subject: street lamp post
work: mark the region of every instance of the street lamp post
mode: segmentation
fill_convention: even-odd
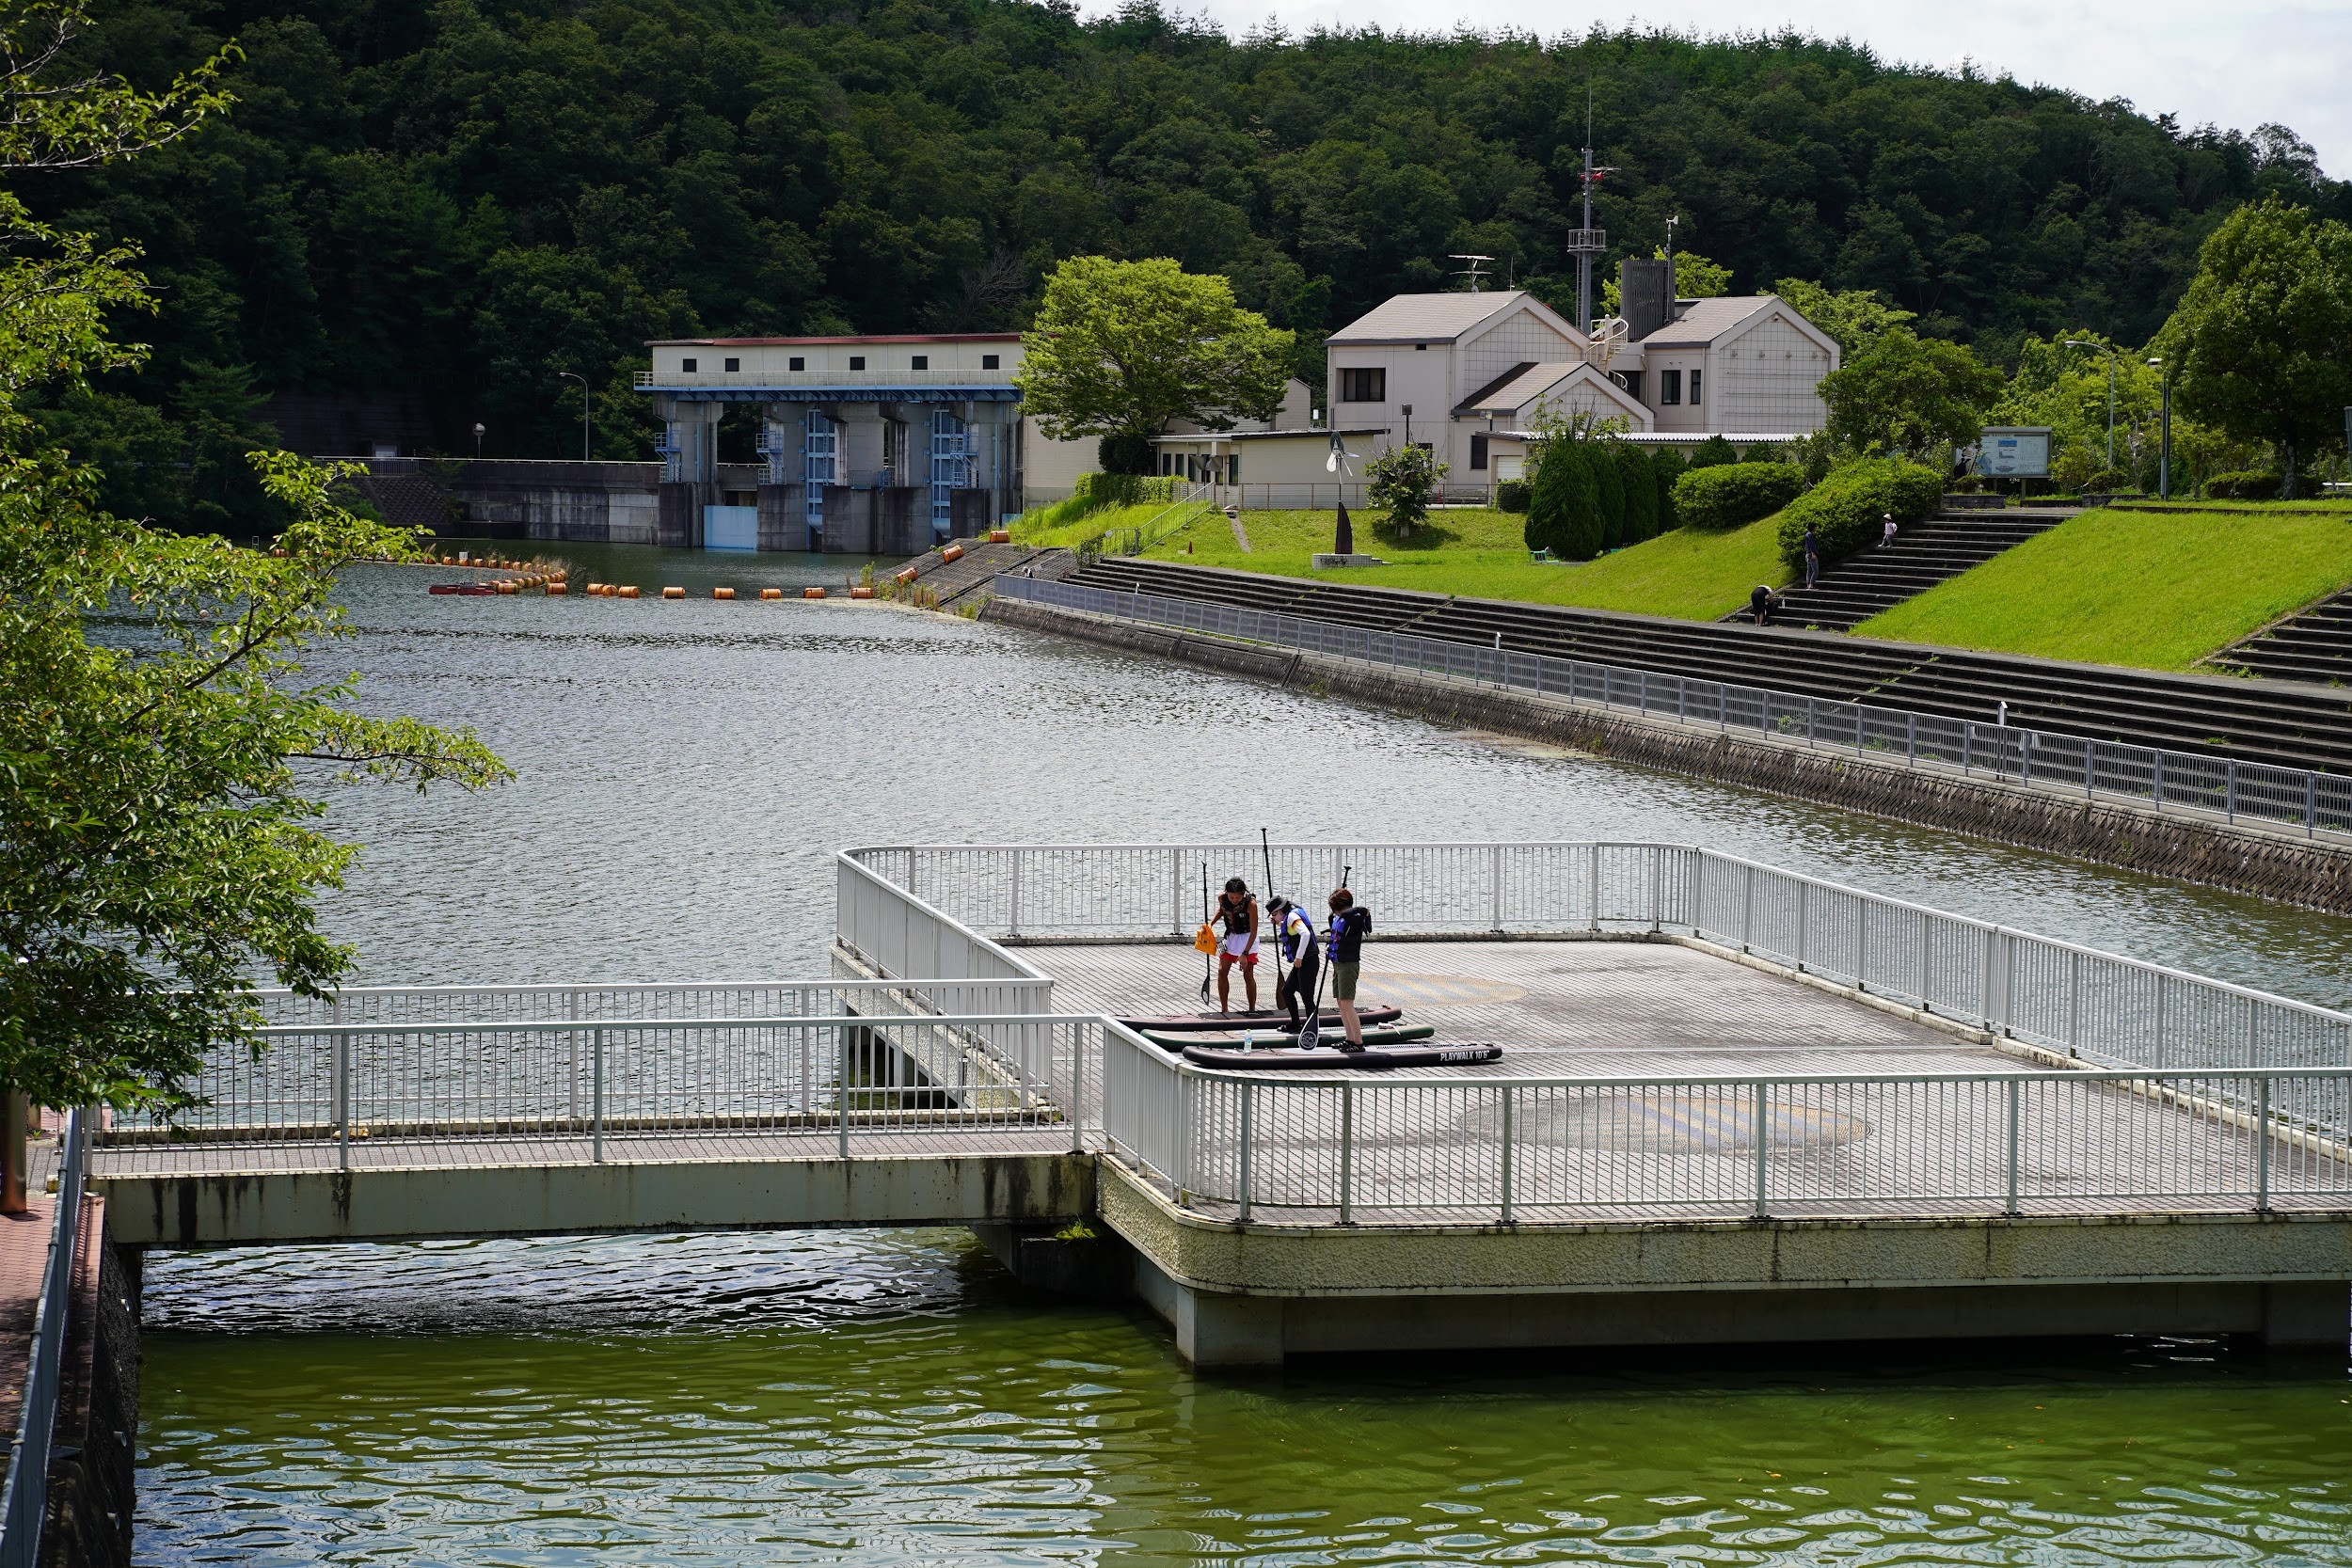
[[[2166,364],[2162,355],[2148,359],[2149,366],[2160,369],[2159,499],[2169,499],[2169,470],[2170,437],[2169,404],[2172,368]],[[2347,427],[2352,430],[2352,410],[2347,410]]]
[[[483,442],[486,430],[485,425],[478,421],[472,425],[472,434],[475,441],[477,461],[481,458]]]
[[[582,388],[582,461],[588,461],[590,453],[590,388],[587,379],[581,373],[565,371],[558,372],[560,376],[579,381]]]
[[[2067,346],[2091,347],[2103,350],[2109,356],[2109,377],[2107,420],[2106,467],[2111,471],[2114,467],[2114,442],[2115,431],[2117,351],[2110,345],[2085,340],[2064,340]]]

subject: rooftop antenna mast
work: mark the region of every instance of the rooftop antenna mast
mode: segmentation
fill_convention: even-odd
[[[1587,132],[1580,180],[1582,189],[1582,227],[1568,233],[1567,250],[1577,258],[1579,300],[1578,329],[1589,337],[1594,326],[1593,297],[1594,272],[1597,261],[1607,253],[1606,232],[1593,226],[1593,203],[1596,191],[1606,175],[1616,170],[1596,165],[1592,140],[1594,89],[1588,73]]]
[[[1449,258],[1465,261],[1468,265],[1454,275],[1469,279],[1469,292],[1475,293],[1480,292],[1479,287],[1482,276],[1480,264],[1495,260],[1494,256],[1474,254],[1454,253]]]

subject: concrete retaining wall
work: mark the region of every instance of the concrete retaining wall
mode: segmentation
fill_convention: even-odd
[[[74,1291],[70,1315],[40,1558],[40,1568],[128,1568],[132,1560],[140,1353],[136,1256],[107,1242],[104,1203],[94,1197],[87,1201]]]
[[[2051,789],[1906,768],[1869,757],[1583,706],[1519,691],[1126,624],[995,598],[985,611],[989,619],[1148,653],[1377,705],[1445,725],[1525,736],[1695,777],[2341,913],[2352,913],[2352,848],[2258,827],[2074,797]]]

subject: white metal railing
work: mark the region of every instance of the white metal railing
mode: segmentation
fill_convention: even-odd
[[[1201,883],[1216,887],[1235,871],[1252,877],[1270,855],[1276,889],[1311,892],[1338,885],[1343,871],[1386,934],[1414,936],[1542,935],[1619,929],[1678,930],[2062,1054],[2100,1065],[2176,1070],[2352,1067],[2352,1015],[1680,844],[1566,841],[1549,843],[1273,845],[933,846],[849,849],[841,857],[922,886],[928,913],[1001,954],[990,937],[1135,941],[1186,935],[1204,918]],[[844,907],[842,931],[854,943],[864,909]]]
[[[60,1392],[64,1342],[72,1294],[87,1168],[87,1117],[78,1109],[68,1114],[61,1134],[55,1208],[33,1324],[18,1428],[11,1441],[4,1491],[0,1489],[0,1568],[28,1568],[38,1560],[47,1503],[47,1477]]]
[[[2352,834],[2352,776],[2285,768],[2204,752],[2182,752],[2033,729],[1802,695],[1318,620],[1204,600],[1118,592],[1062,582],[1005,578],[994,588],[1000,597],[1505,688],[1727,732],[1736,730],[1912,768],[1929,768],[2165,811],[2185,811],[2281,827],[2307,836]]]
[[[1248,1221],[1345,1225],[1395,1217],[1484,1223],[1588,1217],[1753,1217],[1865,1213],[1942,1215],[2342,1208],[2352,1196],[2352,1152],[2340,1134],[2352,1071],[1994,1071],[1974,1074],[1753,1075],[1548,1078],[1334,1074],[1321,1080],[1199,1070],[1130,1036],[1107,1042],[1104,1135],[1111,1148],[1187,1208]]]
[[[1041,975],[1009,978],[927,979],[919,982],[851,979],[717,982],[565,982],[496,985],[348,986],[323,997],[308,997],[280,988],[252,991],[266,1022],[274,1025],[439,1022],[454,1024],[557,1020],[583,1022],[748,1017],[818,1017],[857,1013],[1043,1014],[1051,1011],[1051,981]]]
[[[616,1149],[633,1158],[659,1157],[694,1140],[813,1138],[848,1158],[855,1139],[867,1134],[987,1135],[1039,1132],[1055,1147],[1081,1148],[1090,1117],[1087,1085],[1101,1049],[1104,1020],[1028,1015],[806,1016],[316,1023],[267,1026],[261,1052],[229,1046],[212,1051],[190,1086],[202,1101],[167,1126],[162,1118],[120,1116],[96,1140],[109,1148],[268,1144],[304,1147],[294,1163],[349,1168],[387,1150],[436,1146],[437,1164],[602,1163]],[[522,1139],[543,1146],[526,1157],[516,1150]]]

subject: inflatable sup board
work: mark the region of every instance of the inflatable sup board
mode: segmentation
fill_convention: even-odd
[[[1290,1031],[1287,1016],[1268,1008],[1254,1012],[1217,1013],[1212,1012],[1150,1017],[1121,1017],[1116,1021],[1141,1033],[1190,1034],[1206,1033],[1227,1034],[1238,1030],[1265,1029]],[[1403,1016],[1401,1006],[1366,1005],[1358,1006],[1359,1022],[1366,1026],[1391,1023]],[[1342,1028],[1337,1011],[1327,1008],[1320,1014],[1322,1028],[1328,1030]]]
[[[1244,1050],[1192,1044],[1184,1047],[1184,1058],[1200,1067],[1255,1071],[1284,1070],[1363,1070],[1482,1063],[1499,1060],[1504,1053],[1500,1045],[1482,1042],[1431,1043],[1370,1046],[1359,1052],[1345,1052],[1330,1046],[1307,1051],[1294,1047]]]
[[[1191,1046],[1214,1049],[1237,1048],[1248,1043],[1261,1050],[1289,1047],[1292,1037],[1284,1030],[1273,1030],[1191,1035],[1181,1035],[1146,1030],[1143,1037],[1168,1051],[1181,1052]],[[1429,1039],[1437,1033],[1434,1025],[1400,1025],[1364,1028],[1361,1032],[1365,1045],[1396,1045]],[[1340,1036],[1338,1024],[1327,1025],[1322,1037],[1327,1046]]]

